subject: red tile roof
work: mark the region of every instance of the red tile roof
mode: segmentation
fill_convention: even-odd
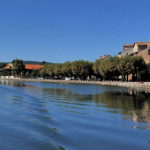
[[[36,70],[40,69],[44,67],[44,65],[35,65],[29,64],[25,64],[25,69],[30,70]]]
[[[25,69],[30,70],[36,70],[40,69],[44,67],[44,65],[35,65],[29,64],[25,64]],[[12,64],[8,64],[3,68],[6,69],[12,69],[13,65]]]

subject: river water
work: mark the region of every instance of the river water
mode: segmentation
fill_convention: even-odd
[[[148,93],[142,92],[138,92],[124,88],[108,86],[73,84],[60,84],[36,82],[5,81],[4,81],[0,81],[0,150],[150,150],[150,97]]]

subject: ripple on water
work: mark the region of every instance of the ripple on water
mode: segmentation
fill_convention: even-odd
[[[140,150],[146,150],[150,149],[149,143],[150,139],[150,131],[149,133],[150,125],[150,98],[138,95],[128,94],[126,89],[122,88],[111,88],[103,86],[85,85],[65,85],[25,82],[16,84],[3,82],[0,86],[0,103],[1,107],[0,112],[1,121],[0,126],[0,148],[3,150],[21,149],[26,150],[51,150],[55,149],[66,150],[90,150],[92,149],[97,150],[101,149],[106,150],[110,149],[115,150],[121,150],[131,149]]]

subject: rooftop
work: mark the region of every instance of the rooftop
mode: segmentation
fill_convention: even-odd
[[[148,42],[135,42],[134,45],[137,44],[139,46],[145,45],[150,46],[150,41],[146,41]]]
[[[37,70],[42,68],[43,67],[45,66],[43,65],[35,65],[29,64],[25,64],[25,69],[30,70]]]
[[[100,55],[99,60],[103,60],[109,58],[111,56],[109,55],[103,55],[105,56],[101,56]]]
[[[124,44],[123,47],[133,47],[133,44]]]
[[[43,65],[35,65],[29,64],[25,64],[25,69],[30,70],[37,70],[42,68],[43,67],[45,66]],[[12,69],[13,65],[12,64],[8,64],[3,68],[6,69]]]

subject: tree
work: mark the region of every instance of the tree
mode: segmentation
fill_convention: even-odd
[[[97,62],[96,62],[98,66],[96,67],[97,71],[100,75],[102,78],[102,79],[107,80],[118,80],[118,76],[120,75],[118,68],[119,58],[117,57],[110,57],[109,59],[103,60],[97,60]]]
[[[122,77],[122,81],[123,81],[127,80],[128,82],[128,78],[129,74],[132,74],[133,68],[133,57],[131,56],[127,56],[119,58],[118,69]]]
[[[46,65],[48,63],[44,61],[43,62],[42,60],[41,65]]]
[[[44,67],[39,70],[39,74],[44,77],[47,77],[54,78],[54,64],[47,64],[49,65],[45,65]]]
[[[58,80],[59,79],[62,78],[62,74],[63,76],[62,71],[62,64],[58,63],[59,64],[54,64],[54,68],[53,73],[54,71],[54,76],[56,76]]]
[[[2,68],[6,66],[6,63],[0,63],[0,68]]]
[[[93,74],[92,63],[87,61],[81,60],[76,61],[72,62],[71,69],[73,74],[76,79],[79,78],[82,80],[86,80],[89,75],[89,77]]]
[[[144,73],[146,69],[146,65],[142,57],[136,56],[126,56],[121,58],[120,57],[120,61],[118,65],[118,70],[119,68],[120,73],[122,76],[122,80],[125,81],[125,80],[128,81],[129,74],[130,75],[132,75],[132,80],[135,81],[135,80],[137,81],[143,78],[142,77],[143,71]]]
[[[38,77],[39,75],[39,70],[32,70],[30,74],[31,77]]]
[[[23,74],[25,70],[25,67],[23,63],[23,60],[16,59],[12,61],[13,66],[12,70],[13,68],[13,73],[16,77],[17,76],[21,77]]]
[[[132,73],[135,81],[136,80],[137,81],[142,79],[142,75],[145,70],[147,69],[146,66],[146,65],[142,57],[136,56],[134,56],[133,58],[133,62],[132,66],[133,64],[132,69]]]
[[[70,62],[66,62],[62,64],[62,73],[64,77],[67,77],[72,78],[73,75],[72,70],[72,63]]]

